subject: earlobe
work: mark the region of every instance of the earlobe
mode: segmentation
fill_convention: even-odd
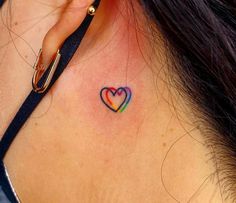
[[[44,67],[47,67],[55,54],[67,37],[71,35],[80,25],[85,17],[88,11],[89,6],[93,3],[93,0],[72,0],[68,3],[67,3],[63,10],[59,19],[55,25],[49,30],[45,37],[43,41],[42,52],[42,62]]]

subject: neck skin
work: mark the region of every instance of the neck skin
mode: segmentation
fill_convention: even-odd
[[[186,98],[181,98],[171,86],[167,84],[168,76],[164,58],[165,50],[161,42],[155,45],[158,49],[155,54],[150,48],[152,44],[144,34],[148,34],[145,19],[141,16],[142,10],[135,3],[136,19],[132,15],[131,9],[127,10],[128,3],[107,0],[102,2],[101,6],[81,46],[73,59],[59,80],[34,113],[17,137],[4,160],[8,169],[13,184],[22,202],[96,202],[143,202],[222,202],[213,164],[209,161],[210,157],[205,155],[210,152],[203,146],[204,138],[193,121],[191,110],[184,105]],[[61,10],[56,8],[64,2],[54,1],[23,1],[17,0],[12,2],[12,19],[8,23],[11,33],[0,21],[0,63],[1,123],[0,130],[2,134],[24,99],[31,89],[31,79],[33,71],[29,64],[34,64],[35,54],[32,50],[38,50],[46,33],[55,22],[60,14]],[[132,89],[133,97],[125,112],[116,114],[107,109],[100,100],[99,93],[104,86],[128,86]],[[8,1],[2,9],[3,20],[6,21]],[[134,23],[138,22],[138,29]],[[150,57],[152,61],[150,68]]]

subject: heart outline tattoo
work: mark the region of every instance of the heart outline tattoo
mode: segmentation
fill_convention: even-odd
[[[128,87],[120,87],[117,89],[113,87],[104,87],[100,92],[100,97],[102,101],[105,105],[107,107],[112,111],[116,113],[120,112],[120,113],[124,112],[124,111],[127,107],[132,97],[132,92],[130,88]],[[120,96],[124,93],[125,94],[125,98],[124,99],[118,107],[114,104],[109,96],[109,93],[111,93],[113,97],[116,97],[116,95]]]

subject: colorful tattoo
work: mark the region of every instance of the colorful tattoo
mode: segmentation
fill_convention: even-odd
[[[118,112],[122,113],[127,107],[131,99],[132,95],[131,89],[128,87],[121,87],[117,89],[113,87],[106,87],[101,90],[100,95],[102,102],[111,110],[116,113]]]

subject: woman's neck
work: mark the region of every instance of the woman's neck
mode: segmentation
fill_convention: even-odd
[[[150,36],[139,6],[135,5],[137,13],[135,17],[131,14],[131,9],[125,10],[121,1],[108,1],[103,1],[100,9],[89,31],[74,58],[59,80],[34,113],[13,144],[5,160],[12,182],[23,202],[74,202],[79,201],[86,202],[175,202],[174,198],[180,202],[194,201],[207,202],[213,196],[212,202],[219,202],[219,192],[215,183],[210,181],[215,169],[206,156],[209,152],[203,145],[204,139],[198,130],[198,126],[194,125],[191,111],[184,104],[185,98],[181,98],[172,86],[167,83],[169,77],[166,64],[164,59],[165,49],[161,42],[155,45],[155,52],[151,48],[155,44],[146,36]],[[1,135],[31,88],[32,66],[35,59],[35,52],[40,48],[44,35],[55,22],[62,10],[55,8],[64,2],[23,1],[18,0],[11,3],[11,18],[7,2],[2,11],[3,21],[0,25],[0,51],[1,65],[0,84],[1,101],[0,105],[1,115],[1,124],[0,129]],[[129,87],[132,92],[132,98],[124,112],[120,113],[114,113],[101,101],[100,92],[103,87]]]

